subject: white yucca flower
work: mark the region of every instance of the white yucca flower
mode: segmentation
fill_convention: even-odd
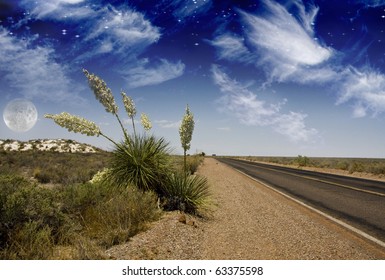
[[[121,91],[121,94],[123,98],[123,101],[125,109],[129,117],[131,118],[135,117],[136,113],[136,110],[135,105],[133,99],[131,97],[127,96],[125,92]]]
[[[185,115],[183,117],[181,125],[179,129],[179,131],[182,147],[183,148],[185,152],[190,149],[190,143],[192,139],[192,136],[194,128],[194,120],[193,116],[187,104]]]
[[[150,130],[152,127],[152,125],[148,117],[145,113],[142,113],[141,116],[141,123],[143,127],[146,131]]]
[[[100,128],[93,122],[85,119],[84,118],[72,115],[66,112],[63,112],[63,113],[55,115],[49,114],[45,114],[44,117],[46,118],[53,119],[55,123],[64,128],[68,129],[68,131],[78,133],[84,134],[88,136],[98,136],[102,133],[101,132]]]
[[[105,107],[106,111],[116,115],[118,111],[118,108],[115,102],[111,89],[107,87],[106,83],[102,79],[97,76],[93,74],[91,74],[85,69],[83,69],[83,72],[87,78],[90,87],[94,93],[97,100]]]
[[[103,181],[110,171],[110,169],[109,168],[105,168],[102,170],[97,172],[89,182],[93,184],[99,183]]]

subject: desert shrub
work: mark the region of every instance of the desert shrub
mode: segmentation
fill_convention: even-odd
[[[54,258],[89,259],[99,259],[104,257],[102,252],[108,247],[128,240],[132,236],[145,228],[147,223],[159,217],[160,211],[157,206],[156,194],[149,192],[142,192],[134,187],[120,188],[109,185],[87,183],[52,189],[46,189],[30,183],[21,177],[11,176],[0,176],[0,230],[0,259],[50,259]]]
[[[142,190],[152,190],[156,191],[165,179],[168,172],[170,161],[168,153],[168,143],[162,138],[158,139],[153,136],[142,135],[144,136],[127,136],[126,141],[116,145],[116,146],[112,153],[112,158],[110,166],[110,171],[106,176],[106,180],[115,185],[121,187],[125,187],[132,184]]]
[[[304,167],[309,166],[310,162],[309,158],[305,156],[298,155],[297,160],[296,158],[296,163],[297,163],[299,167]]]
[[[348,170],[350,174],[356,172],[363,172],[364,170],[363,164],[359,162],[355,161],[351,162],[349,166],[349,170]]]
[[[365,171],[367,171],[374,174],[378,175],[381,174],[385,174],[385,164],[383,163],[373,163],[367,168],[369,169]]]
[[[42,188],[35,185],[27,185],[29,186],[19,188],[9,193],[3,205],[2,214],[2,219],[3,223],[7,224],[9,229],[15,228],[19,225],[31,221],[35,221],[42,225],[48,225],[55,230],[62,224],[62,214],[60,208],[60,204],[58,203],[55,191]]]
[[[65,221],[64,216],[60,208],[60,204],[58,200],[57,192],[39,187],[25,180],[24,178],[15,176],[0,176],[0,184],[2,187],[0,191],[0,252],[1,258],[14,259],[28,259],[45,258],[50,254],[50,250],[58,238],[57,234]]]
[[[24,178],[12,175],[0,175],[0,187],[1,185],[0,194],[0,248],[3,248],[8,240],[9,231],[12,226],[11,220],[6,216],[7,210],[6,206],[9,195],[10,196],[19,189],[20,189],[31,184],[26,180]]]
[[[336,164],[336,168],[339,169],[344,170],[348,170],[349,168],[349,162],[345,161],[338,161]]]
[[[83,219],[85,230],[85,235],[91,239],[96,240],[100,246],[107,247],[125,242],[131,237],[146,227],[148,221],[154,220],[159,217],[160,213],[156,203],[157,199],[155,194],[150,192],[143,192],[134,187],[129,187],[123,189],[115,188],[111,191],[115,194],[110,198],[98,202],[92,207],[87,207],[84,212]]]
[[[165,210],[180,210],[188,213],[197,214],[199,210],[199,208],[204,206],[210,196],[208,183],[207,178],[195,175],[189,175],[179,172],[174,174],[169,174],[167,183],[162,188],[162,195],[165,202]]]
[[[51,177],[49,173],[47,171],[43,170],[39,169],[41,168],[36,168],[33,174],[33,177],[40,183],[45,184],[50,182],[51,181]]]
[[[9,236],[10,234],[8,245],[6,249],[0,252],[1,259],[17,259],[21,260],[48,259],[51,257],[54,245],[54,241],[52,237],[52,234],[50,226],[44,225],[37,221],[28,221],[17,228],[10,232]]]
[[[204,158],[203,157],[198,155],[193,155],[195,156],[191,156],[187,157],[186,163],[187,167],[187,171],[191,174],[194,174],[197,170],[200,165],[203,161]]]

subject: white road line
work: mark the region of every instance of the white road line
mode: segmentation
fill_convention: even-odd
[[[311,210],[332,221],[353,232],[371,241],[384,248],[385,248],[385,242],[382,241],[356,228],[348,224],[329,215],[309,205],[290,196],[282,192],[263,182],[235,168],[232,168],[235,170],[253,180],[257,182],[279,194]]]

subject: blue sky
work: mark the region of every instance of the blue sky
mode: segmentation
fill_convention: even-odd
[[[153,124],[153,133],[168,140],[175,153],[181,153],[178,128],[187,103],[194,114],[195,126],[190,153],[201,152],[231,155],[316,156],[355,157],[385,157],[385,1],[344,0],[340,1],[322,0],[307,1],[295,0],[247,0],[243,1],[185,0],[142,1],[64,0],[22,0],[18,1],[0,0],[0,109],[4,110],[7,103],[16,97],[30,99],[37,107],[39,118],[35,126],[26,133],[15,133],[0,121],[0,139],[70,138],[108,149],[112,147],[105,139],[70,133],[42,116],[47,113],[56,114],[64,111],[84,117],[97,123],[104,133],[119,141],[122,136],[116,121],[95,99],[82,72],[83,68],[103,78],[114,93],[121,118],[128,120],[120,96],[121,89],[132,97],[139,113],[146,112]]]

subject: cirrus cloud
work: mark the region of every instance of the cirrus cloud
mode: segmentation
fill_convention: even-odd
[[[338,52],[331,48],[323,45],[314,35],[315,21],[320,8],[313,6],[306,8],[301,0],[292,0],[287,2],[285,6],[270,0],[263,0],[264,10],[258,14],[252,14],[240,10],[241,20],[248,28],[244,32],[243,37],[229,33],[218,36],[209,43],[217,49],[219,58],[254,65],[263,69],[266,75],[267,84],[275,82],[293,82],[301,84],[327,86],[336,93],[337,104],[352,103],[353,117],[363,117],[370,113],[374,116],[385,111],[385,75],[367,66],[358,68],[350,65],[344,65],[334,58]],[[369,5],[382,5],[384,1],[362,1]],[[289,12],[289,9],[295,10],[295,13]]]
[[[286,99],[277,104],[270,104],[261,99],[254,93],[241,84],[236,81],[231,79],[219,66],[215,65],[212,68],[212,76],[214,81],[219,87],[224,94],[219,100],[222,110],[234,114],[241,123],[251,126],[266,126],[270,127],[279,134],[283,135],[293,142],[312,142],[318,134],[317,130],[313,128],[308,128],[305,123],[306,114],[296,112],[282,113],[283,106],[286,102]]]
[[[25,98],[32,99],[37,99],[54,102],[69,102],[73,104],[78,104],[84,102],[84,99],[78,95],[74,89],[75,86],[64,69],[66,68],[55,60],[54,52],[53,48],[40,46],[36,47],[31,46],[31,40],[22,40],[10,35],[7,29],[0,27],[0,71],[5,73],[2,77],[6,82],[10,88],[17,89]]]
[[[129,87],[133,88],[150,85],[154,85],[162,83],[166,81],[179,77],[184,74],[185,65],[180,61],[173,63],[165,59],[161,59],[155,66],[151,66],[148,59],[143,59],[138,66],[129,69],[121,72],[127,81]]]

